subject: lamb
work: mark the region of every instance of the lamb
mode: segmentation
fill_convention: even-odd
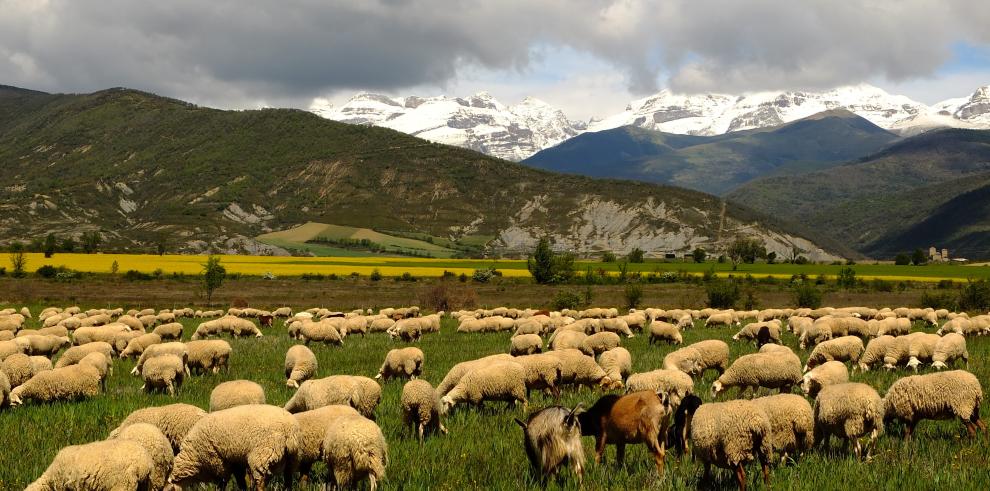
[[[264,390],[260,384],[247,380],[234,380],[221,383],[214,388],[211,392],[209,402],[209,412],[214,412],[242,405],[262,404],[266,404],[266,398]]]
[[[114,438],[128,427],[135,424],[146,423],[153,425],[160,429],[169,441],[174,453],[178,453],[182,441],[194,424],[207,414],[203,409],[188,404],[178,403],[163,406],[142,408],[133,412],[124,419],[117,428],[110,433],[109,438]]]
[[[120,353],[120,358],[139,357],[147,347],[156,344],[160,344],[162,340],[161,336],[157,334],[152,333],[150,334],[141,334],[128,342],[125,348]]]
[[[769,417],[757,402],[745,400],[734,400],[726,402],[701,404],[691,419],[689,432],[693,456],[705,463],[703,481],[711,482],[711,465],[735,470],[738,485],[741,490],[746,490],[746,476],[744,464],[757,459],[761,463],[764,483],[768,485],[769,479],[768,461],[773,450],[772,442],[773,428]]]
[[[586,412],[578,415],[582,435],[594,436],[596,451],[595,462],[600,463],[603,459],[605,447],[608,443],[616,444],[617,462],[621,466],[624,461],[626,443],[644,443],[654,458],[658,474],[662,477],[664,473],[665,446],[670,419],[672,411],[670,402],[666,395],[648,391],[641,391],[622,396],[606,395],[601,398]]]
[[[72,401],[95,396],[101,392],[101,379],[99,371],[91,366],[85,365],[72,365],[61,368],[40,372],[27,381],[10,391],[10,405],[15,406],[22,404],[28,400],[34,400],[39,402]]]
[[[173,355],[179,357],[185,364],[188,359],[188,349],[185,344],[178,342],[171,342],[148,346],[138,358],[138,360],[131,372],[132,375],[138,375],[143,373],[143,366],[151,359],[158,356],[169,355]]]
[[[976,429],[985,430],[985,426],[980,417],[980,406],[983,396],[981,385],[976,376],[964,370],[950,371],[910,376],[899,379],[892,384],[883,398],[884,420],[888,421],[896,419],[905,423],[905,437],[910,438],[917,423],[923,419],[933,419],[937,420],[959,418],[972,438],[975,434]]]
[[[196,340],[185,343],[188,353],[188,366],[190,371],[196,373],[211,373],[215,374],[222,370],[227,370],[229,367],[229,360],[233,350],[231,346],[226,340],[215,339],[213,340]]]
[[[676,325],[661,321],[654,321],[649,324],[649,344],[653,344],[661,341],[676,345],[682,344],[683,340],[680,328]]]
[[[486,366],[499,361],[513,361],[513,356],[504,353],[489,356],[474,360],[467,361],[456,364],[451,368],[437,387],[437,391],[440,396],[444,395],[452,389],[465,374],[474,369]]]
[[[329,425],[335,419],[346,416],[361,416],[357,410],[347,405],[330,405],[311,410],[293,414],[300,427],[300,441],[297,460],[297,464],[300,475],[305,477],[311,475],[312,465],[320,460],[323,442]]]
[[[769,417],[772,431],[770,437],[771,445],[774,451],[781,455],[781,462],[786,461],[787,457],[799,454],[811,449],[813,443],[815,422],[812,407],[803,397],[795,394],[782,394],[757,398],[753,400]]]
[[[869,443],[866,448],[866,457],[868,458],[878,436],[883,430],[883,421],[884,411],[883,402],[876,390],[867,384],[849,382],[830,385],[822,389],[818,395],[814,406],[815,420],[815,445],[828,444],[831,435],[855,442],[854,449],[857,458],[862,457],[863,448],[859,439],[869,435]]]
[[[152,333],[160,336],[162,340],[173,341],[177,341],[181,340],[184,326],[180,323],[176,322],[164,324],[155,327]]]
[[[296,392],[283,408],[290,413],[296,413],[306,411],[333,404],[343,404],[352,406],[366,417],[371,417],[381,398],[381,389],[375,381],[366,377],[346,375],[336,375],[324,378],[308,380],[302,383]]]
[[[804,367],[805,372],[823,363],[830,361],[849,361],[855,364],[864,350],[863,343],[859,337],[853,336],[844,336],[821,342],[815,346]]]
[[[67,337],[63,337],[44,335],[27,335],[29,336],[18,337],[13,341],[20,346],[23,353],[30,355],[41,355],[49,357],[53,356],[63,349],[71,345],[71,340]]]
[[[582,481],[583,475],[584,455],[581,439],[581,426],[576,413],[580,406],[570,409],[559,406],[552,406],[541,410],[531,415],[525,423],[518,418],[514,420],[522,427],[524,435],[524,446],[533,471],[543,478],[557,473],[561,467],[569,464],[573,466],[579,485]]]
[[[948,368],[952,364],[958,359],[964,360],[966,368],[969,369],[969,355],[967,350],[965,337],[957,333],[946,333],[936,344],[932,356],[932,367],[936,369]]]
[[[37,491],[71,489],[102,490],[106,491],[151,489],[152,477],[155,472],[155,462],[144,447],[136,441],[128,440],[109,440],[80,445],[68,446],[59,451],[49,466],[41,476],[27,487],[25,491]]]
[[[141,374],[144,384],[141,388],[147,392],[151,392],[156,389],[161,389],[167,392],[169,395],[175,397],[177,388],[181,388],[186,371],[186,365],[181,357],[171,354],[163,354],[151,358],[146,361],[142,367]]]
[[[176,457],[169,483],[181,489],[202,482],[215,482],[220,489],[225,489],[229,477],[232,473],[240,489],[246,489],[244,470],[249,474],[256,489],[262,490],[274,472],[284,471],[284,486],[288,489],[292,487],[292,475],[293,463],[297,458],[301,438],[299,425],[294,417],[279,407],[265,405],[245,405],[207,414],[194,424],[182,442],[180,452]]]
[[[54,368],[60,368],[78,363],[83,358],[90,353],[95,352],[99,352],[110,358],[114,352],[112,346],[106,342],[93,342],[77,346],[71,347],[64,352],[55,363]]]
[[[406,348],[396,349],[390,350],[386,355],[385,359],[375,379],[379,379],[388,380],[395,377],[415,379],[421,375],[424,361],[424,354],[419,348],[411,347]]]
[[[513,356],[528,355],[542,352],[543,340],[538,334],[518,334],[510,338],[510,354]]]
[[[439,431],[446,435],[447,430],[440,420],[440,409],[439,398],[434,388],[429,382],[420,379],[407,382],[403,387],[400,399],[403,417],[403,424],[408,425],[418,434],[421,445],[424,439],[424,433],[429,430],[434,432]]]
[[[717,370],[719,374],[723,374],[729,365],[729,349],[728,344],[720,340],[706,340],[691,344],[687,347],[694,348],[700,355],[699,374],[703,375],[706,370],[711,369]]]
[[[355,487],[357,482],[366,478],[369,482],[370,491],[376,491],[378,482],[384,479],[388,460],[388,447],[382,432],[376,423],[361,416],[344,416],[334,420],[328,425],[322,448],[322,457],[332,471],[332,483],[341,488]]]
[[[617,347],[602,353],[599,357],[598,363],[605,372],[606,376],[613,382],[610,388],[621,388],[626,377],[631,373],[632,367],[632,359],[629,351],[621,347]]]
[[[607,375],[602,367],[598,365],[593,358],[575,349],[569,349],[550,352],[546,354],[557,358],[562,362],[561,384],[571,384],[591,388],[598,386],[605,388],[614,386],[613,380]]]
[[[286,385],[293,388],[298,388],[300,383],[310,379],[316,375],[318,368],[318,362],[314,353],[307,347],[303,345],[294,345],[287,350],[284,367],[287,380]]]
[[[521,401],[524,414],[528,403],[526,395],[526,371],[521,364],[510,361],[492,363],[487,366],[474,369],[463,376],[454,388],[441,398],[442,413],[447,413],[452,407],[461,402],[469,402],[479,407],[487,400],[510,401],[517,404]]]
[[[817,396],[821,389],[830,385],[841,383],[845,383],[849,381],[849,373],[844,363],[837,361],[829,361],[817,366],[810,371],[804,374],[801,386],[803,393],[813,398]]]
[[[801,366],[797,357],[781,356],[776,353],[758,353],[740,356],[712,385],[712,393],[713,399],[720,392],[733,387],[740,387],[740,397],[751,387],[755,391],[760,387],[764,387],[772,389],[780,389],[780,393],[790,392],[791,388],[801,382],[802,378]]]
[[[145,423],[132,424],[115,435],[110,441],[130,441],[138,443],[145,450],[152,461],[153,465],[150,476],[150,489],[159,490],[164,488],[174,462],[173,450],[170,442],[159,428],[153,425]]]
[[[579,349],[585,354],[589,356],[595,356],[603,352],[613,348],[618,347],[621,341],[618,335],[612,332],[604,331],[586,337],[582,342]]]
[[[626,393],[645,391],[665,394],[670,400],[672,406],[676,407],[688,394],[693,394],[695,384],[689,375],[679,370],[660,369],[649,372],[637,373],[629,376],[626,386]]]

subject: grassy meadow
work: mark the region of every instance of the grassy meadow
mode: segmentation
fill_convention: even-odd
[[[260,276],[270,273],[279,276],[297,276],[315,274],[344,276],[354,274],[366,276],[377,270],[384,276],[395,277],[408,273],[417,277],[440,277],[446,272],[471,276],[476,269],[496,268],[505,277],[530,278],[525,260],[493,259],[453,259],[344,255],[353,252],[341,249],[336,257],[321,257],[222,255],[221,260],[229,273]],[[743,276],[789,278],[793,275],[836,277],[844,266],[828,264],[738,264],[734,270],[731,263],[668,262],[649,260],[643,263],[575,261],[575,270],[580,276],[588,271],[616,275],[625,267],[628,273],[686,273],[698,276],[713,270],[718,277]],[[148,274],[160,269],[164,274],[199,274],[207,258],[201,255],[170,255],[57,253],[49,259],[39,253],[28,253],[26,270],[33,271],[42,265],[63,266],[78,271],[96,273],[110,273],[115,261],[120,274],[132,269]],[[946,279],[961,282],[971,279],[990,278],[990,265],[973,265],[934,264],[919,266],[900,266],[889,264],[858,264],[851,266],[859,279],[872,280],[937,282]],[[319,244],[306,244],[313,247],[327,247]]]
[[[0,412],[0,489],[21,489],[44,471],[59,448],[101,439],[132,411],[145,406],[184,402],[207,408],[210,390],[221,381],[247,378],[264,386],[270,404],[283,405],[293,392],[285,386],[282,367],[285,352],[292,344],[279,322],[261,338],[229,340],[234,349],[229,372],[188,378],[176,398],[140,392],[141,380],[128,374],[134,362],[116,359],[106,394],[81,402],[42,405],[30,404]],[[400,421],[399,398],[404,381],[394,380],[384,383],[383,398],[375,414],[389,444],[389,463],[383,489],[521,489],[541,486],[531,477],[522,444],[522,433],[512,418],[523,416],[520,410],[498,403],[489,403],[481,412],[460,407],[444,420],[450,435],[429,437],[422,447]],[[772,468],[772,489],[842,490],[853,489],[987,489],[990,485],[990,434],[984,433],[971,441],[958,421],[921,422],[911,443],[904,442],[899,426],[887,427],[873,462],[858,462],[835,442],[830,450],[816,449],[794,462]],[[585,437],[586,469],[584,489],[697,489],[702,467],[691,459],[668,454],[665,477],[659,477],[643,445],[629,446],[624,469],[614,466],[615,447],[608,447],[606,465],[593,464],[593,439]],[[508,350],[510,334],[456,334],[454,321],[446,319],[440,333],[427,335],[418,345],[426,355],[423,378],[436,385],[454,363]],[[380,334],[347,338],[343,347],[311,346],[320,361],[319,376],[347,373],[374,377],[387,350],[400,345]],[[633,355],[634,372],[660,368],[662,358],[675,347],[649,344],[645,335],[622,340]],[[990,337],[969,338],[970,368],[987,385],[990,375]],[[752,345],[730,341],[736,329],[695,329],[684,332],[685,344],[714,337],[729,342],[733,358],[756,350]],[[872,384],[882,393],[897,378],[908,371],[855,373],[851,379]],[[560,400],[565,405],[592,404],[602,393],[567,389]],[[696,391],[707,402],[714,371],[696,382]],[[716,472],[715,488],[734,488],[734,477],[727,471]],[[569,473],[564,479],[548,483],[550,489],[578,487]],[[553,404],[553,399],[534,393],[529,406],[534,409]],[[756,466],[747,469],[753,489],[765,489]],[[187,340],[199,320],[184,319]],[[795,336],[785,333],[784,343],[797,350]],[[983,404],[983,418],[990,418],[987,399]],[[31,305],[32,311],[40,311],[41,305]]]

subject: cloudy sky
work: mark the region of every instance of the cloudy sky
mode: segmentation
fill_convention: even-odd
[[[315,96],[341,102],[360,89],[395,95],[467,95],[484,89],[510,104],[529,94],[559,106],[576,119],[619,112],[629,100],[666,88],[685,93],[827,88],[866,81],[927,103],[967,95],[990,80],[990,4],[985,0],[302,0],[0,0],[0,83],[49,91],[84,92],[115,86],[133,87],[216,107],[237,108],[268,106],[307,107]]]

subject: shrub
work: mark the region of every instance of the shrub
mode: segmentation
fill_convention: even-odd
[[[465,308],[474,308],[477,304],[477,293],[473,288],[466,286],[460,286],[444,280],[439,283],[426,287],[419,292],[419,303],[437,312],[442,311],[448,312],[454,310]]]
[[[793,261],[794,264],[802,265],[810,263],[809,262],[809,260],[804,256],[797,256]]]
[[[475,269],[472,275],[472,280],[476,282],[483,283],[488,283],[493,278],[497,276],[501,276],[501,273],[494,268],[488,268],[484,269]]]
[[[942,279],[937,283],[936,287],[939,289],[950,289],[955,288],[956,285],[955,282],[949,279]]]
[[[130,281],[149,280],[153,279],[151,275],[132,269],[125,272],[124,275],[124,279]]]
[[[404,272],[400,277],[396,278],[396,281],[413,282],[417,281],[417,278],[412,275],[408,272]]]
[[[564,291],[558,291],[552,301],[552,305],[555,310],[572,309],[578,308],[581,305],[582,297],[576,293]]]
[[[795,302],[798,307],[807,308],[820,308],[822,301],[822,292],[815,286],[807,283],[803,283],[795,287],[794,291],[795,295]]]
[[[702,280],[707,283],[712,281],[716,279],[716,276],[714,267],[707,269],[703,273]]]
[[[741,295],[739,286],[735,281],[729,280],[721,281],[710,281],[706,287],[708,302],[708,307],[723,309],[733,308],[739,300]]]
[[[640,303],[643,296],[643,290],[641,286],[637,284],[628,284],[624,291],[624,296],[626,303],[626,307],[629,309],[635,309]]]
[[[837,285],[842,288],[847,289],[853,289],[856,285],[856,274],[854,269],[850,267],[842,267],[837,276]]]
[[[746,289],[743,301],[743,308],[746,310],[755,310],[759,308],[759,304],[754,291],[752,288]]]
[[[934,292],[924,291],[921,296],[920,301],[920,305],[924,308],[943,309],[956,310],[956,305],[958,298],[953,292]]]
[[[705,261],[707,254],[705,249],[699,247],[693,250],[692,254],[692,258],[695,263],[702,263]]]
[[[645,259],[645,251],[637,247],[630,252],[628,256],[628,262],[633,263],[643,263]]]
[[[370,281],[379,281],[382,279],[382,275],[376,267],[369,276]]]
[[[611,263],[616,261],[617,259],[616,255],[612,252],[611,251],[607,251],[602,253],[602,262],[605,263]]]
[[[959,292],[958,309],[965,311],[978,311],[985,312],[990,309],[990,281],[984,280],[971,281]]]
[[[893,283],[882,279],[877,278],[871,281],[871,286],[875,291],[882,292],[892,292],[894,288]]]
[[[43,278],[50,279],[55,277],[58,273],[58,269],[51,265],[44,265],[36,270],[36,274]]]
[[[911,262],[911,257],[905,253],[901,253],[896,256],[894,261],[896,265],[909,265]]]
[[[202,286],[206,295],[207,304],[212,306],[212,298],[214,293],[222,284],[227,275],[225,267],[221,265],[221,261],[220,256],[210,255],[203,267],[201,276]]]

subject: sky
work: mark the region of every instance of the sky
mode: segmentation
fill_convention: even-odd
[[[990,5],[986,0],[621,0],[177,0],[0,0],[0,83],[53,92],[88,92],[116,86],[130,87],[221,108],[306,107],[319,96],[340,104],[359,90],[395,95],[467,95],[483,90],[510,104],[532,95],[560,107],[573,119],[619,113],[629,101],[665,88],[684,93],[825,89],[864,82],[931,104],[951,97],[961,97],[990,82]]]

